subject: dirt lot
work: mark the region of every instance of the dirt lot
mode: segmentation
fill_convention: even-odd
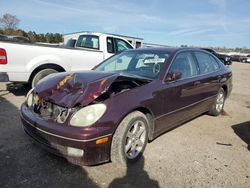
[[[27,88],[21,87],[14,89],[7,89],[6,84],[0,83],[0,183],[0,187],[115,187],[250,187],[250,78],[250,64],[234,63],[232,67],[234,78],[234,86],[233,91],[225,106],[225,112],[220,117],[213,117],[205,115],[199,117],[161,136],[148,145],[142,160],[132,167],[126,169],[118,167],[111,163],[90,167],[83,167],[75,166],[69,163],[64,159],[53,155],[47,152],[33,144],[23,131],[19,116],[19,108],[21,104],[25,99]]]

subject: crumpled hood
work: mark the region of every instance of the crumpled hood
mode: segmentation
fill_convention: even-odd
[[[106,72],[88,71],[84,72],[73,72],[71,73],[67,72],[52,74],[41,80],[37,85],[34,91],[38,96],[40,100],[49,101],[58,105],[66,107],[71,108],[77,105],[85,106],[91,102],[107,90],[112,83],[120,74],[118,73]]]

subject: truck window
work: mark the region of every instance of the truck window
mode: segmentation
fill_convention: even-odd
[[[80,35],[77,41],[76,46],[77,47],[88,48],[95,49],[99,49],[99,38],[98,36],[90,35]]]
[[[116,49],[116,53],[119,53],[128,49],[132,49],[133,48],[130,44],[125,41],[121,39],[115,38]]]
[[[76,39],[69,39],[66,44],[66,47],[74,47],[76,42]]]
[[[108,53],[115,53],[114,48],[113,38],[109,37],[107,37],[107,49]]]
[[[136,48],[138,48],[142,46],[141,42],[136,41]]]

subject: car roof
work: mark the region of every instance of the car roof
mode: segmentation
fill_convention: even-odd
[[[131,50],[147,52],[154,51],[165,51],[171,53],[175,53],[181,51],[205,51],[203,50],[198,48],[194,48],[178,47],[151,47],[149,48],[140,48],[128,50],[126,51],[131,51]]]
[[[214,51],[214,52],[216,51],[210,48],[200,48],[200,49],[208,51]]]

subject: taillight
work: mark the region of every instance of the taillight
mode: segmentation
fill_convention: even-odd
[[[0,48],[0,64],[7,64],[7,54],[5,49]]]

